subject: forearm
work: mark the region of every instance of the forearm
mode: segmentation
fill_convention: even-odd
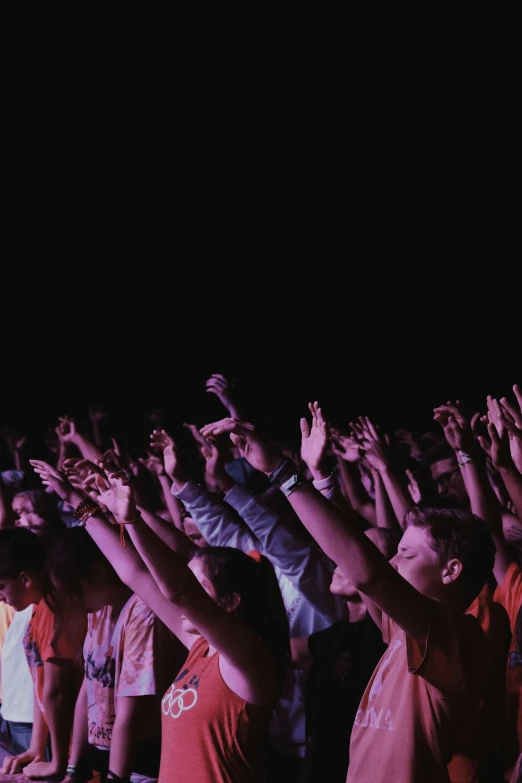
[[[173,521],[174,526],[180,531],[183,532],[183,503],[171,493],[171,479],[165,475],[158,476],[165,504]]]
[[[96,464],[103,459],[103,452],[84,436],[77,433],[71,442],[78,448],[83,458],[88,460]]]
[[[361,482],[359,469],[357,463],[350,463],[338,457],[339,472],[345,497],[353,509],[365,519],[370,524],[376,526],[376,518],[375,503],[367,494]]]
[[[34,696],[33,720],[30,747],[30,751],[43,760],[45,757],[46,747],[49,731],[45,718],[40,707],[38,698],[35,691]]]
[[[132,524],[127,526],[132,540],[138,553],[164,596],[170,601],[175,603],[179,596],[187,592],[187,579],[193,574],[186,566],[182,557],[168,547],[154,531],[149,528],[139,513]]]
[[[143,519],[150,529],[173,551],[177,553],[186,560],[190,557],[194,550],[194,546],[190,539],[180,530],[156,514],[145,509],[143,506],[136,505]]]
[[[402,482],[399,477],[389,465],[385,469],[379,472],[385,492],[393,510],[395,518],[395,524],[390,528],[404,530],[404,521],[406,512],[412,507],[413,503],[412,498],[408,491],[406,484]]]
[[[383,528],[400,533],[401,527],[381,474],[375,470],[374,475],[376,502],[376,509],[377,527]]]
[[[88,709],[86,685],[84,681],[78,695],[75,707],[73,725],[70,754],[70,764],[77,765],[86,753],[89,745],[88,740]]]
[[[484,460],[477,448],[473,453],[471,461],[463,462],[457,455],[460,465],[460,469],[470,501],[471,511],[489,524],[493,537],[503,539],[501,507],[488,478]]]
[[[499,472],[511,500],[517,517],[522,521],[522,476],[514,466],[511,468],[500,469]]]
[[[117,715],[112,732],[109,762],[109,769],[121,778],[129,778],[135,764],[136,750],[140,740],[139,721],[139,714],[121,717]]]
[[[68,763],[68,756],[71,724],[73,716],[73,710],[69,691],[67,687],[47,689],[44,687],[42,699],[46,721],[49,729],[51,743],[52,759],[53,763],[58,770],[65,771]]]
[[[328,557],[342,569],[344,573],[349,573],[352,584],[359,588],[380,579],[383,566],[388,563],[372,542],[365,536],[361,526],[353,513],[350,519],[343,514],[317,491],[306,482],[304,482],[288,496],[288,501],[307,529]]]

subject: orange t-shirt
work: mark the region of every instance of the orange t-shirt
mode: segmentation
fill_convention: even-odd
[[[424,647],[416,642],[388,617],[383,615],[383,640],[389,645],[367,686],[354,722],[351,738],[347,783],[389,783],[395,781],[414,783],[437,783],[449,780],[447,766],[452,757],[455,743],[462,747],[464,742],[477,735],[477,706],[480,702],[481,680],[485,665],[486,646],[484,632],[475,618],[470,615],[457,613],[442,604],[434,603],[428,638]]]
[[[522,750],[522,652],[517,645],[516,630],[516,622],[518,613],[522,604],[522,571],[517,563],[512,563],[508,568],[502,584],[497,587],[494,594],[494,600],[505,608],[509,617],[511,629],[511,641],[507,658],[506,679],[506,711],[505,744],[506,770],[508,777],[516,762],[519,754]]]
[[[55,641],[54,614],[42,598],[35,607],[24,637],[24,647],[27,660],[33,678],[40,707],[43,712],[43,705],[42,701],[44,669],[43,664],[47,661],[57,658],[81,662],[81,653],[83,641],[87,630],[87,615],[78,616],[66,623],[61,633]],[[78,686],[81,682],[82,668],[78,667],[79,675]]]
[[[505,735],[505,726],[503,717],[505,698],[505,664],[508,653],[511,636],[509,618],[504,608],[493,600],[494,589],[486,584],[466,612],[475,617],[484,631],[489,652],[488,659],[487,677],[485,681],[480,740],[477,745],[480,755],[468,755],[472,749],[461,748],[461,752],[455,753],[448,767],[451,783],[477,783],[480,762],[492,757],[501,757]]]
[[[217,652],[209,656],[209,643],[201,637],[195,642],[182,669],[164,696],[162,702],[162,741],[159,783],[218,783],[255,783],[259,780],[258,769],[262,744],[267,735],[274,704],[259,706],[251,705],[232,692],[222,678],[219,667],[219,656]]]

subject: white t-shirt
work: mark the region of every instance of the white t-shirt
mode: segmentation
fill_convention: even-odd
[[[14,722],[33,723],[34,687],[23,644],[24,636],[35,605],[30,604],[25,610],[15,612],[6,634],[1,653],[2,717],[6,720]]]

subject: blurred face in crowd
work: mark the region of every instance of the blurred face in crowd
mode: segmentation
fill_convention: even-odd
[[[32,603],[34,597],[31,589],[32,585],[32,581],[28,575],[24,574],[20,574],[17,578],[0,577],[0,600],[12,606],[15,611],[21,611]]]
[[[195,521],[189,516],[185,516],[183,520],[183,527],[185,534],[194,544],[200,548],[208,547],[208,542],[204,538],[201,533]]]
[[[469,504],[469,500],[458,464],[455,459],[449,458],[445,458],[435,462],[430,465],[430,470],[433,481],[440,496],[450,500],[454,503],[456,508],[467,508]]]

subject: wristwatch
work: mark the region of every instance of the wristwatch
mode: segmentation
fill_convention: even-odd
[[[296,489],[303,484],[303,478],[298,474],[293,474],[292,476],[280,485],[280,489],[284,494],[287,497]]]

